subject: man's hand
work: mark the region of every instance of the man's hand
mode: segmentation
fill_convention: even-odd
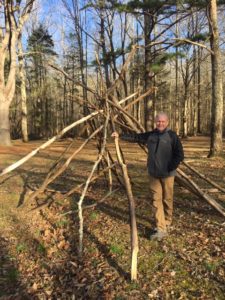
[[[111,136],[111,137],[118,138],[119,138],[119,136],[118,132],[114,131]]]

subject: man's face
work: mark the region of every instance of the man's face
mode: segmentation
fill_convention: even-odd
[[[167,116],[165,115],[160,115],[156,117],[156,127],[160,132],[165,130],[168,125],[169,122]]]

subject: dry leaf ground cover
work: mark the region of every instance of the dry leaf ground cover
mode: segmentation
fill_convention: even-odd
[[[122,143],[132,180],[135,197],[140,249],[138,263],[138,282],[134,283],[129,281],[130,263],[129,210],[126,195],[121,189],[94,208],[84,210],[84,251],[82,259],[77,256],[79,222],[76,211],[79,194],[63,200],[58,191],[67,191],[75,185],[86,180],[97,154],[93,141],[73,162],[69,169],[48,187],[48,191],[40,196],[37,202],[29,203],[29,194],[43,182],[50,167],[69,143],[68,139],[56,143],[50,148],[40,153],[17,170],[1,179],[0,196],[0,299],[164,299],[225,299],[225,220],[206,203],[200,200],[181,187],[175,185],[175,199],[174,222],[169,237],[160,242],[150,241],[149,236],[154,225],[148,198],[148,179],[145,166],[146,157],[143,151],[135,144]],[[224,186],[225,172],[225,158],[207,159],[209,140],[204,137],[196,137],[183,141],[186,160],[204,174]],[[1,169],[16,161],[38,146],[41,142],[31,142],[26,145],[17,140],[12,148],[0,148]],[[84,205],[95,203],[101,200],[107,192],[107,182],[102,178],[90,187]],[[212,195],[224,205],[224,195],[215,193]],[[75,148],[83,142],[78,139]],[[113,142],[109,148],[114,149]],[[115,181],[114,188],[119,187]],[[202,187],[209,188],[208,184]],[[196,179],[199,184],[203,183]]]

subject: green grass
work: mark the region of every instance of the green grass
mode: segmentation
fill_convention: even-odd
[[[97,252],[97,251],[96,247],[90,246],[88,247],[87,248],[87,252],[91,254],[96,254]]]
[[[110,252],[117,255],[123,255],[124,253],[124,247],[122,245],[116,244],[111,244],[110,247]]]
[[[45,254],[46,253],[46,249],[44,245],[40,243],[39,243],[37,247],[37,251],[41,254]]]
[[[206,261],[205,260],[204,265],[207,271],[214,272],[219,268],[217,267],[219,267],[224,263],[220,260],[216,260],[214,261]]]
[[[139,284],[137,283],[139,282],[132,282],[126,287],[127,291],[129,291],[136,290],[140,288]]]
[[[98,216],[99,216],[98,212],[94,211],[90,214],[90,220],[94,221],[97,220]]]
[[[27,251],[27,245],[24,243],[19,243],[18,245],[17,243],[16,250],[19,254],[20,253]]]
[[[140,272],[146,273],[153,272],[154,272],[154,270],[158,269],[162,261],[165,257],[167,255],[163,252],[159,251],[155,251],[151,253],[151,254],[140,259],[138,268]]]
[[[113,300],[125,300],[128,299],[123,296],[117,295],[116,295]]]
[[[69,222],[66,218],[62,218],[62,219],[56,222],[56,226],[60,228],[62,228],[66,227],[69,223]]]
[[[10,282],[16,282],[18,280],[19,274],[18,270],[15,268],[10,268],[12,269],[8,270],[7,277]]]

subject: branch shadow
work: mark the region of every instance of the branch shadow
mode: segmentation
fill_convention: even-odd
[[[95,199],[89,196],[87,197],[86,195],[84,205],[90,205],[95,204],[97,205],[93,208],[111,217],[121,221],[126,224],[130,225],[130,218],[128,202],[127,200],[127,209],[123,209],[115,205],[117,204],[116,200],[113,201],[113,206],[112,204],[112,200],[108,200],[105,202],[98,203]],[[152,217],[150,217],[150,207],[149,209],[149,217],[144,216],[136,212],[136,218],[138,231],[138,235],[141,237],[146,238],[148,239],[153,230],[153,228],[156,226]],[[77,207],[77,205],[80,195],[79,193],[74,193],[70,200],[70,205],[73,212],[76,213],[75,211]],[[144,224],[143,222],[148,222],[149,225]]]
[[[86,228],[84,230],[85,235],[86,233],[87,235],[92,242],[94,242],[97,247],[98,250],[102,253],[104,257],[107,261],[109,265],[117,271],[119,275],[125,279],[127,281],[131,280],[130,279],[130,274],[127,272],[120,266],[119,265],[113,257],[111,256],[109,248],[105,245],[99,241],[99,239]]]
[[[24,286],[20,280],[20,275],[17,264],[16,264],[15,260],[12,259],[8,251],[8,240],[2,237],[0,237],[0,267],[1,265],[0,272],[0,299],[9,299],[28,300],[31,298],[30,297],[26,291],[26,287]]]

